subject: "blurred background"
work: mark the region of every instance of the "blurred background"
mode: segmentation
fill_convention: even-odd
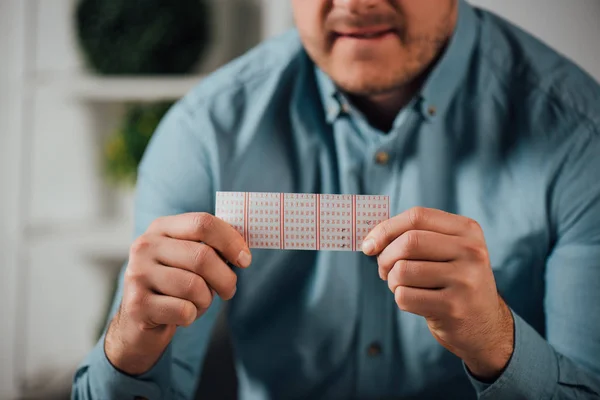
[[[0,399],[68,399],[72,373],[99,337],[113,293],[115,278],[128,253],[132,230],[132,203],[136,166],[162,114],[207,74],[263,40],[293,27],[290,0],[185,0],[171,1],[59,0],[0,0]],[[493,10],[541,38],[576,62],[600,81],[600,0],[471,0],[473,4]],[[223,334],[215,332],[216,341]]]

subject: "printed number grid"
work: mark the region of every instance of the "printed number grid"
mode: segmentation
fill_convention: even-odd
[[[353,251],[353,195],[320,195],[320,250],[344,250]]]
[[[245,192],[217,192],[216,197],[216,210],[215,215],[231,225],[245,238],[245,215],[244,210]]]
[[[284,194],[284,206],[283,210],[284,214],[284,249],[308,249],[313,250],[317,249],[316,221],[317,205],[316,201],[318,196],[314,194]]]
[[[370,231],[372,229],[378,224],[389,218],[389,201],[387,196],[375,196],[368,195],[364,196],[356,196],[356,249],[360,249],[364,239]]]
[[[244,238],[251,248],[307,250],[328,250],[359,251],[364,239],[371,229],[379,223],[389,218],[389,200],[388,196],[368,195],[296,194],[290,193],[217,192],[216,201],[216,216],[231,224]]]
[[[280,195],[275,193],[249,193],[248,218],[248,245],[252,248],[260,248],[279,249],[281,246],[280,229]]]

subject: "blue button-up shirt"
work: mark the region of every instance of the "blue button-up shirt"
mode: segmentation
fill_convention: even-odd
[[[295,30],[263,44],[208,77],[168,113],[153,138],[140,167],[136,213],[136,235],[143,233],[152,220],[160,216],[195,211],[214,212],[216,191],[244,191],[375,194],[389,195],[392,215],[414,206],[434,207],[476,219],[484,230],[498,290],[511,308],[515,322],[515,350],[506,369],[494,383],[475,381],[459,359],[436,342],[422,317],[398,310],[387,284],[378,277],[376,260],[357,252],[253,250],[253,266],[238,272],[238,291],[227,307],[242,399],[349,399],[353,398],[458,399],[600,399],[600,87],[572,63],[507,22],[460,1],[458,24],[447,48],[417,96],[398,115],[389,133],[376,130],[307,56]],[[112,367],[104,354],[102,338],[78,370],[73,385],[73,399],[190,399],[195,391],[202,361],[221,301],[216,299],[209,311],[189,328],[181,328],[157,364],[141,377],[126,376]]]

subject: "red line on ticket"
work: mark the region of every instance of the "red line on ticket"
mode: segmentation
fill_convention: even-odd
[[[320,223],[320,205],[321,199],[319,194],[315,194],[316,201],[315,199],[316,210],[315,227],[316,233],[315,231],[316,241],[316,250],[320,250],[320,238],[321,234]]]
[[[390,213],[388,196],[378,195],[353,195],[252,192],[216,192],[216,216],[231,224],[244,237],[250,248],[309,250],[332,250],[355,251],[359,250],[365,237],[374,226],[389,218]]]
[[[244,193],[244,209],[243,213],[244,217],[244,230],[243,234],[246,242],[249,242],[248,224],[249,214],[248,209],[249,193]]]
[[[352,250],[356,252],[356,197],[354,194],[352,197],[352,212],[351,210],[352,216]]]
[[[279,233],[280,239],[280,248],[283,249],[285,248],[284,241],[284,231],[285,227],[284,216],[285,215],[284,210],[284,194],[280,193],[279,199],[280,197],[280,212],[279,216],[280,224],[280,229]]]

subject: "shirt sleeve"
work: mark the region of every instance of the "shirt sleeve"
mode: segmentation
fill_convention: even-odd
[[[545,302],[546,331],[544,338],[525,321],[513,312],[515,332],[515,346],[513,354],[506,368],[498,379],[490,385],[480,382],[468,374],[481,400],[527,399],[553,400],[564,399],[600,399],[600,185],[600,135],[588,132],[576,132],[576,142],[570,148],[559,170],[550,194],[550,209],[555,235],[553,249],[547,261],[545,283]]]
[[[140,165],[136,190],[135,221],[134,238],[142,234],[153,220],[161,216],[197,211],[214,212],[214,190],[216,169],[210,156],[214,153],[214,135],[212,135],[208,118],[203,118],[201,107],[192,106],[185,98],[170,109],[153,136]],[[140,376],[129,376],[115,369],[106,357],[104,350],[104,335],[80,365],[74,377],[72,389],[72,400],[125,400],[138,398],[155,399],[188,399],[193,398],[203,359],[221,302],[216,296],[209,310],[190,327],[178,329],[171,343],[151,370]],[[115,314],[121,301],[123,272],[122,270],[109,319]]]

